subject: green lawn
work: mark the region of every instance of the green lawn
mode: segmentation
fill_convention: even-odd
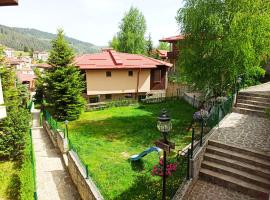
[[[183,101],[170,101],[165,103],[124,107],[110,108],[102,111],[86,112],[77,120],[69,123],[69,138],[79,154],[80,158],[89,166],[90,175],[93,179],[106,199],[160,199],[161,191],[161,177],[151,176],[151,171],[154,165],[158,164],[159,158],[158,152],[152,153],[144,157],[141,162],[133,163],[129,162],[129,157],[134,154],[137,154],[149,147],[154,146],[153,142],[161,137],[156,127],[157,118],[162,108],[166,108],[172,119],[173,129],[170,134],[170,140],[176,143],[176,149],[180,149],[190,142],[190,137],[186,129],[189,125],[192,118],[193,108]],[[172,197],[179,185],[185,173],[185,164],[181,160],[178,169],[173,176],[169,177],[168,197]],[[175,159],[175,154],[171,153],[170,157]]]
[[[9,200],[13,199],[14,195],[14,193],[12,192],[18,193],[18,191],[13,191],[12,187],[13,188],[17,188],[13,186],[16,185],[18,182],[18,177],[16,173],[15,167],[13,162],[9,161],[1,161],[0,164],[0,184],[1,182],[0,191],[0,199],[3,200]]]

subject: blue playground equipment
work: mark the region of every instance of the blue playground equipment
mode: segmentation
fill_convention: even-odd
[[[130,156],[131,161],[136,161],[140,159],[150,153],[154,151],[158,152],[158,154],[161,150],[160,148],[153,146],[151,147],[150,147],[144,151],[139,154],[132,155],[131,158]]]

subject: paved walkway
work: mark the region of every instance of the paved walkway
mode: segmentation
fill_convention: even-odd
[[[227,117],[220,125],[218,129],[211,135],[210,139],[218,141],[227,144],[243,148],[251,149],[263,153],[270,154],[270,120],[266,118],[262,118],[254,116],[247,115],[236,113],[230,113]]]
[[[237,113],[231,113],[219,124],[219,128],[215,130],[213,134],[210,137],[211,140],[214,140],[237,147],[250,149],[269,155],[270,153],[270,120],[266,118],[260,118],[255,116],[251,116]],[[194,185],[186,200],[250,200],[257,199],[247,195],[206,181],[199,179]],[[245,92],[249,92],[261,94],[270,94],[270,82],[267,83],[250,87],[241,91]]]
[[[228,189],[224,187],[199,179],[196,183],[192,189],[192,190],[189,195],[185,200],[255,200],[257,199],[252,197],[236,191]]]
[[[265,94],[269,95],[268,94],[270,95],[270,82],[268,82],[263,84],[262,84],[249,87],[242,90],[241,91],[245,92],[249,92],[261,94]]]
[[[33,129],[32,133],[36,165],[37,188],[38,200],[79,200],[80,198],[78,193],[70,178],[68,173],[65,169],[65,166],[61,158],[60,154],[51,142],[48,136],[44,131],[42,127],[39,127],[39,110],[34,109],[32,113],[33,113]]]

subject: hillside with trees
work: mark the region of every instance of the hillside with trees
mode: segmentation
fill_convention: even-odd
[[[51,45],[50,41],[55,38],[56,38],[56,34],[53,34],[41,31],[35,29],[21,28],[11,27],[0,25],[0,44],[14,49],[23,51],[32,49],[35,51],[48,51],[51,49]],[[75,51],[76,52],[80,54],[87,53],[91,53],[98,52],[101,48],[93,44],[81,41],[73,38],[67,37],[65,37],[65,38],[69,44]]]

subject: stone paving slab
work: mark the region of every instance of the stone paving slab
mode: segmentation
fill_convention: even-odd
[[[257,93],[262,94],[269,94],[270,96],[270,82],[268,82],[263,84],[262,84],[249,87],[242,90],[240,91],[245,92]]]
[[[218,141],[227,144],[236,146],[242,148],[251,149],[263,153],[270,154],[270,120],[266,118],[261,118],[254,116],[247,115],[236,113],[230,113],[227,117],[219,126],[219,128],[211,135],[210,139]]]
[[[33,123],[32,134],[34,149],[36,164],[37,189],[38,200],[80,200],[80,197],[70,177],[68,172],[67,172],[59,151],[54,147],[50,140],[48,136],[45,132],[42,127],[39,127],[39,110],[33,110]]]
[[[195,184],[188,196],[183,200],[256,200],[257,198],[252,197],[248,195],[232,190],[226,188],[209,182],[199,179]]]

